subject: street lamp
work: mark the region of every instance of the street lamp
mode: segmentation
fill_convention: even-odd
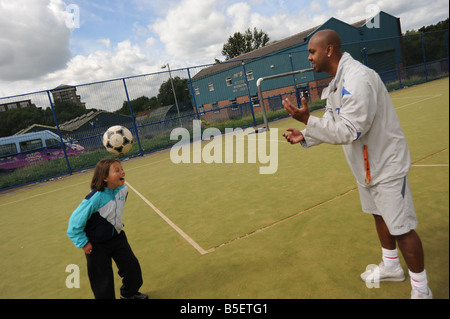
[[[183,127],[182,125],[179,108],[178,104],[175,90],[172,77],[171,74],[170,68],[169,64],[166,64],[160,67],[163,69],[167,67],[168,68],[169,76],[172,88],[175,101],[175,103],[177,110],[178,115],[180,123],[180,126]]]

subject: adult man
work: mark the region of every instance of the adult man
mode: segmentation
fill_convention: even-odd
[[[293,118],[307,125],[303,131],[288,129],[284,136],[292,144],[300,143],[305,148],[324,143],[342,145],[348,163],[357,181],[363,212],[373,214],[379,239],[382,247],[382,261],[378,267],[360,274],[364,281],[376,281],[375,274],[379,275],[379,281],[405,281],[404,272],[399,262],[397,244],[408,267],[412,286],[411,299],[433,298],[428,285],[427,276],[424,267],[424,255],[420,238],[414,230],[417,224],[408,178],[408,174],[411,163],[408,145],[386,88],[376,72],[368,68],[352,58],[348,53],[342,53],[340,36],[333,30],[323,30],[314,34],[309,43],[309,60],[316,72],[326,72],[335,77],[322,94],[322,98],[327,100],[326,112],[322,118],[311,116],[305,99],[302,99],[303,108],[298,109],[287,99],[283,101],[283,106]]]

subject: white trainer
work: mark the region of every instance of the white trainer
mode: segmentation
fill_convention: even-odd
[[[400,282],[406,279],[404,272],[400,264],[399,264],[397,268],[393,270],[391,270],[385,267],[383,261],[377,266],[371,268],[368,266],[366,271],[361,274],[361,279],[366,282],[381,282],[385,281]]]
[[[428,294],[426,294],[422,293],[415,289],[412,289],[411,294],[411,299],[433,299],[433,297],[432,293],[430,289],[428,289]]]

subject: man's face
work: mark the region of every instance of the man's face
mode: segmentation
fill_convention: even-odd
[[[309,44],[308,49],[309,54],[308,59],[311,63],[312,66],[316,72],[323,72],[327,70],[329,65],[327,46],[325,46],[321,40],[313,36],[310,40]]]

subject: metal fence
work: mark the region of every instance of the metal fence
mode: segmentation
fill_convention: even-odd
[[[119,158],[130,158],[169,148],[177,142],[170,139],[171,130],[181,126],[192,131],[193,120],[200,120],[203,128],[214,126],[222,130],[229,128],[257,126],[264,122],[260,107],[264,106],[269,121],[287,116],[282,107],[281,101],[286,96],[298,103],[301,95],[307,90],[312,108],[324,107],[324,101],[319,100],[321,92],[331,79],[325,74],[296,75],[273,81],[263,89],[263,102],[259,99],[256,81],[261,77],[309,68],[307,47],[298,51],[245,60],[235,60],[219,64],[204,65],[173,70],[167,69],[162,72],[73,86],[64,86],[39,92],[0,98],[0,190],[42,181],[91,168],[102,158],[110,156],[102,145],[102,135],[112,125],[122,125],[130,129],[136,139],[131,151]],[[448,30],[397,37],[343,44],[343,51],[348,52],[355,58],[378,72],[389,91],[447,76],[449,71]],[[16,136],[46,130],[56,133],[57,141],[46,145],[21,142],[19,149],[10,148],[3,137],[11,135]],[[74,107],[83,114],[67,114]],[[213,81],[221,73],[222,81]]]

